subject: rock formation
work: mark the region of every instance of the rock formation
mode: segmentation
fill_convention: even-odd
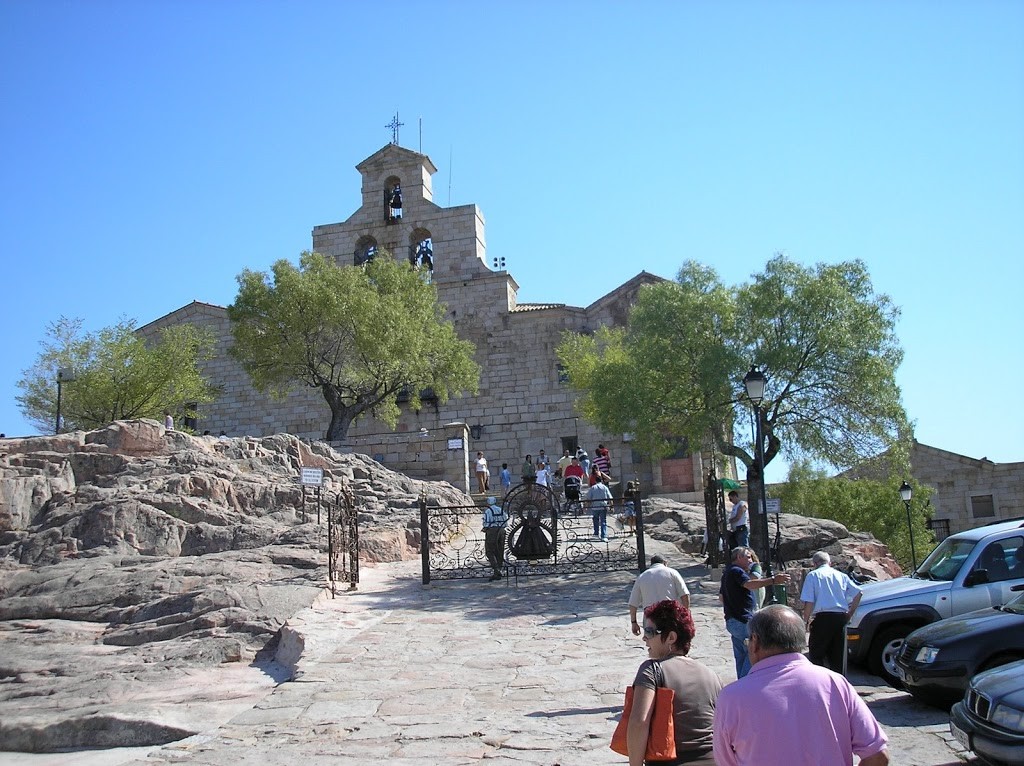
[[[790,603],[797,603],[804,572],[812,566],[810,559],[814,552],[824,550],[830,554],[833,566],[844,571],[852,570],[870,579],[883,580],[900,576],[902,571],[897,561],[890,556],[887,547],[869,534],[849,531],[844,525],[831,520],[810,518],[793,514],[781,514],[779,521],[780,540],[779,553],[793,579],[790,589]],[[672,542],[679,550],[696,555],[700,552],[705,524],[705,508],[659,498],[651,498],[646,501],[645,529],[647,534],[655,538]],[[771,533],[774,542],[776,527],[772,520]]]
[[[419,554],[418,503],[421,492],[431,505],[465,505],[471,500],[449,484],[417,481],[389,470],[365,456],[336,453],[324,444],[306,444],[291,436],[221,439],[168,432],[155,420],[118,422],[98,431],[0,441],[0,640],[5,648],[0,654],[0,749],[32,751],[161,743],[196,733],[166,715],[166,699],[147,698],[145,689],[181,685],[182,680],[225,663],[250,662],[275,638],[287,619],[321,595],[327,580],[326,506],[319,522],[313,491],[298,484],[299,466],[324,468],[324,504],[334,502],[344,482],[353,493],[360,518],[360,558],[365,562],[402,559]],[[163,702],[163,714],[148,715]]]

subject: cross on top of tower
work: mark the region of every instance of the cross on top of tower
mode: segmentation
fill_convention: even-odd
[[[391,143],[397,145],[399,144],[399,128],[405,124],[399,121],[398,112],[397,110],[391,122],[384,126],[392,130],[392,139]]]

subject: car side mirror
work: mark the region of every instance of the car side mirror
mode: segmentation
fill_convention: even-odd
[[[985,584],[990,582],[987,569],[975,569],[968,574],[963,583],[964,587],[971,587],[980,584]]]

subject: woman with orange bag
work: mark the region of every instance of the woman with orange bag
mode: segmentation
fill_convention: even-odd
[[[698,661],[687,656],[696,631],[691,612],[674,600],[665,600],[647,607],[644,613],[643,636],[650,658],[640,666],[633,685],[633,705],[627,731],[630,766],[644,765],[657,687],[664,686],[674,690],[673,712],[676,748],[676,760],[645,762],[649,764],[695,764],[701,766],[714,766],[712,751],[712,726],[717,698],[723,684],[718,675]]]

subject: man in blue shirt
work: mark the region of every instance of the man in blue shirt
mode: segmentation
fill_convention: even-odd
[[[773,578],[751,578],[748,573],[753,561],[752,552],[749,548],[740,546],[732,549],[730,566],[726,570],[721,580],[720,598],[723,604],[727,630],[731,637],[736,668],[737,678],[743,678],[750,670],[751,665],[746,642],[748,638],[748,624],[755,611],[755,598],[753,592],[760,588],[790,582],[790,575],[783,573],[775,574]]]
[[[846,653],[845,626],[859,604],[862,596],[861,589],[844,573],[830,567],[830,554],[820,551],[813,554],[812,561],[816,568],[807,573],[801,593],[804,623],[809,627],[808,654],[810,661],[817,665],[825,666],[837,673],[844,673],[844,660]]]

